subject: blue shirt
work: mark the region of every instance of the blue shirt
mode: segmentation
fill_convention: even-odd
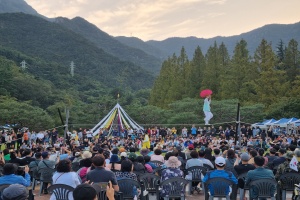
[[[210,100],[207,98],[205,98],[203,107],[203,111],[206,112],[210,112]]]
[[[203,181],[204,183],[208,181],[209,179],[214,178],[223,178],[227,179],[231,181],[235,184],[239,183],[238,182],[236,178],[233,173],[223,170],[213,170],[215,171],[208,172],[203,179]],[[214,195],[214,190],[212,185],[208,185],[208,188],[212,196]],[[226,191],[226,194],[229,194],[230,191],[229,186]]]
[[[23,176],[12,174],[8,175],[4,175],[1,177],[0,178],[0,185],[3,184],[19,184],[23,185],[27,187],[30,186],[30,175],[27,173],[25,173],[25,178],[21,177]]]

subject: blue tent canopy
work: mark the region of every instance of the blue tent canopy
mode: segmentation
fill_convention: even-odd
[[[299,119],[292,117],[294,118],[290,118],[287,123],[291,123],[297,121]]]
[[[273,123],[275,124],[285,124],[290,120],[286,118],[283,118],[275,122]]]

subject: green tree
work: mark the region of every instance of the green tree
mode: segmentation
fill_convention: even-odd
[[[284,66],[285,71],[286,69],[288,81],[294,81],[297,75],[299,75],[300,69],[300,53],[298,49],[298,43],[296,40],[292,39],[293,40],[290,40],[288,45],[285,51]]]
[[[259,71],[259,75],[257,79],[255,79],[255,83],[257,94],[257,100],[262,103],[268,106],[277,101],[279,96],[284,96],[287,91],[288,83],[285,83],[286,78],[285,77],[286,74],[285,71],[279,70],[276,67],[276,57],[272,49],[271,45],[267,41],[263,39],[261,43],[257,49],[256,49],[254,57],[255,65]]]
[[[52,128],[54,127],[54,123],[53,119],[49,116],[47,112],[46,112],[40,108],[32,106],[30,104],[23,102],[18,102],[16,99],[2,96],[0,96],[0,107],[1,113],[0,122],[4,123],[5,121],[9,121],[13,123],[18,123],[31,128],[31,129],[44,130],[48,128]]]
[[[3,57],[0,56],[0,95],[9,95],[10,93],[10,89],[12,85],[13,81],[13,74],[12,67],[15,66],[13,62],[8,60]]]
[[[234,54],[231,61],[230,65],[226,70],[225,68],[224,76],[221,81],[221,95],[222,99],[226,99],[231,98],[239,99],[241,102],[255,100],[254,88],[252,82],[253,79],[255,79],[257,72],[251,63],[250,58],[249,52],[247,48],[247,42],[243,39],[237,43],[234,50]]]
[[[206,66],[205,59],[200,47],[198,46],[195,51],[194,54],[193,58],[188,66],[189,68],[187,71],[186,82],[187,92],[187,96],[191,98],[195,97],[199,97],[199,93],[204,75],[203,72],[205,69],[205,64]]]
[[[218,98],[220,86],[220,82],[222,65],[219,54],[217,43],[215,41],[214,46],[209,47],[209,48],[205,57],[206,57],[206,66],[202,83],[201,89],[205,89],[207,88],[211,89],[214,93],[214,97],[216,97]]]

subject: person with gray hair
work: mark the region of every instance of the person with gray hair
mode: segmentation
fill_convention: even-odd
[[[29,192],[25,186],[18,184],[11,184],[10,186],[4,189],[1,196],[3,200],[24,200],[28,198],[29,194]]]

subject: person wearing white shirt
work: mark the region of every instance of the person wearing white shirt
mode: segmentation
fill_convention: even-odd
[[[76,172],[72,172],[72,165],[70,160],[66,159],[64,160],[59,161],[57,167],[57,172],[54,173],[52,178],[53,182],[53,185],[58,184],[64,184],[73,187],[74,189],[79,185],[81,184],[81,181],[77,173]],[[70,192],[68,198],[69,200],[73,200],[73,194],[74,193]],[[50,198],[50,200],[56,200],[56,198],[54,194],[52,194]]]

